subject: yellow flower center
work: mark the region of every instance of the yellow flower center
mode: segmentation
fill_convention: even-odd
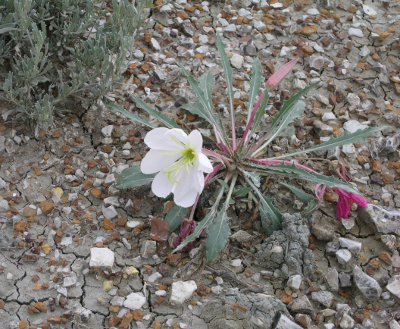
[[[185,165],[189,165],[193,163],[193,162],[196,158],[196,152],[193,148],[189,147],[187,148],[185,148],[182,153],[182,160]]]

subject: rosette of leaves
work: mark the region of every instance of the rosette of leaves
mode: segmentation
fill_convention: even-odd
[[[4,119],[11,114],[31,121],[38,126],[45,128],[52,123],[55,111],[59,112],[79,108],[78,104],[88,106],[114,89],[122,80],[122,72],[125,70],[137,31],[144,18],[144,9],[152,2],[148,0],[138,0],[134,1],[122,0],[103,1],[95,0],[56,0],[52,1],[34,0],[5,0],[0,2],[0,98],[8,102],[8,111],[2,114]]]
[[[299,91],[285,101],[268,126],[264,125],[263,121],[269,101],[268,88],[262,89],[262,72],[260,60],[255,59],[253,63],[247,107],[247,119],[243,136],[237,138],[234,102],[234,93],[232,69],[220,36],[217,36],[217,46],[221,59],[227,86],[227,95],[230,118],[226,123],[214,108],[213,101],[214,76],[208,72],[197,79],[184,69],[183,72],[197,97],[197,101],[182,108],[201,117],[214,129],[214,149],[202,151],[214,160],[214,171],[206,177],[206,184],[210,184],[214,179],[219,178],[220,186],[214,194],[215,198],[205,217],[200,220],[192,233],[184,239],[174,251],[179,251],[198,239],[203,231],[208,232],[204,242],[206,249],[207,261],[213,261],[225,247],[231,234],[228,212],[233,196],[243,196],[251,192],[252,197],[259,208],[261,224],[264,230],[269,234],[281,227],[282,215],[272,197],[260,189],[263,176],[280,176],[338,189],[359,195],[355,186],[337,178],[318,173],[311,168],[301,165],[295,160],[296,156],[327,150],[365,138],[383,128],[369,128],[331,139],[324,143],[275,157],[268,158],[264,155],[275,139],[282,136],[295,119],[301,117],[306,106],[302,98],[313,86],[309,86]],[[142,174],[138,166],[134,166],[125,170],[116,182],[119,188],[129,188],[151,183],[153,176]],[[156,119],[163,125],[169,128],[180,127],[169,116],[149,107],[138,97],[131,95],[137,106],[145,111],[152,119]],[[291,184],[286,182],[281,183],[306,205],[306,211],[311,213],[318,205],[318,201],[314,196]],[[166,217],[171,230],[175,230],[188,214],[188,210],[175,206]],[[109,104],[112,109],[137,123],[153,128],[153,124],[144,117],[127,111],[119,105]],[[288,67],[284,67],[272,80],[267,81],[267,86],[279,76],[278,80],[288,73]],[[251,138],[256,132],[258,139]],[[194,215],[195,203],[190,216]]]

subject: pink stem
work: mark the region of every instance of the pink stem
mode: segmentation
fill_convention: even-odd
[[[205,179],[205,188],[211,180],[224,166],[221,162],[220,164],[216,165],[212,172],[207,175]]]
[[[202,152],[204,155],[212,157],[223,163],[225,163],[223,162],[229,159],[224,155],[218,153],[214,151],[204,148],[203,147]]]
[[[253,108],[251,115],[247,124],[243,135],[241,140],[239,144],[239,147],[246,142],[247,136],[249,133],[251,129],[251,127],[253,123],[257,112],[260,107],[262,100],[263,102],[264,96],[264,92],[262,92],[259,98],[259,99]]]

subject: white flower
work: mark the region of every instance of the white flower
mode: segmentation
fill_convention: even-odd
[[[141,162],[141,171],[145,174],[149,174],[158,173],[155,177],[152,183],[152,190],[155,195],[159,197],[166,197],[172,192],[174,195],[174,201],[178,206],[185,207],[189,207],[193,205],[196,199],[197,195],[201,193],[204,187],[204,176],[203,172],[210,173],[213,169],[210,160],[201,152],[203,143],[202,136],[198,130],[194,130],[188,136],[182,129],[155,128],[146,135],[144,141],[146,145],[150,147],[150,151],[146,155]]]

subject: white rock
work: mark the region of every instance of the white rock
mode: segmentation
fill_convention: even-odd
[[[390,329],[400,329],[400,325],[397,321],[393,319],[393,320],[389,322],[389,325]]]
[[[347,101],[348,101],[350,105],[355,106],[359,106],[360,104],[360,100],[359,96],[353,93],[349,93],[347,96]]]
[[[156,272],[154,273],[149,276],[147,281],[153,283],[159,279],[163,277],[162,276],[159,272]]]
[[[168,293],[164,290],[157,290],[156,292],[155,290],[155,295],[158,296],[166,296],[167,294]]]
[[[255,21],[253,24],[253,27],[259,31],[263,31],[265,29],[266,25],[261,21],[257,21],[259,20]]]
[[[366,125],[364,125],[359,122],[355,120],[350,120],[346,122],[343,125],[344,130],[350,133],[353,133],[359,130],[367,129],[369,127]]]
[[[104,182],[105,184],[109,185],[115,182],[116,180],[114,174],[108,174],[105,179]]]
[[[364,45],[361,49],[359,53],[359,54],[361,57],[365,57],[369,55],[370,54],[370,50],[369,50],[368,46]]]
[[[123,304],[124,306],[125,307],[130,309],[133,310],[141,309],[144,304],[146,303],[146,299],[142,293],[133,293],[129,294]]]
[[[342,152],[349,156],[350,155],[354,154],[356,152],[355,147],[353,144],[346,144],[348,145],[343,145],[342,148]]]
[[[0,190],[3,189],[5,189],[7,187],[8,183],[1,178],[0,179]]]
[[[1,200],[0,201],[0,212],[7,212],[9,209],[9,204],[7,200],[3,199]]]
[[[64,278],[63,282],[63,286],[65,287],[69,287],[74,286],[77,282],[78,281],[77,276],[75,273],[76,272],[72,272],[70,276]]]
[[[235,259],[231,261],[231,266],[236,267],[240,267],[242,263],[242,260],[240,259]]]
[[[203,35],[203,34],[199,36],[199,42],[202,44],[207,44],[209,40],[207,35]]]
[[[398,298],[400,298],[400,275],[396,275],[388,281],[390,282],[386,287],[386,289]]]
[[[188,281],[179,281],[175,282],[172,284],[170,301],[172,302],[170,303],[180,304],[184,303],[187,299],[191,298],[191,297],[193,293],[197,288],[196,282],[192,280]]]
[[[236,30],[236,25],[234,24],[230,24],[226,26],[225,29],[226,32],[235,32]]]
[[[371,16],[376,16],[377,14],[376,10],[370,6],[367,5],[363,5],[363,10],[366,15]]]
[[[151,45],[154,50],[159,51],[161,50],[161,47],[157,40],[155,38],[151,38],[150,41]]]
[[[335,327],[336,326],[332,323],[327,323],[325,324],[324,325],[324,329],[334,329]]]
[[[336,252],[336,256],[339,263],[343,265],[347,264],[351,259],[352,256],[350,251],[346,249],[340,249]]]
[[[244,60],[243,56],[242,56],[238,54],[234,54],[230,59],[232,66],[238,69],[240,69],[242,67]]]
[[[319,101],[325,105],[327,105],[328,107],[329,103],[330,105],[329,100],[326,96],[322,95],[318,95],[318,97],[317,97]]]
[[[344,313],[340,321],[339,325],[341,329],[352,329],[354,327],[355,323],[355,321],[346,313]]]
[[[290,288],[297,290],[300,288],[302,281],[302,276],[298,274],[290,277],[289,278],[287,282],[287,286]]]
[[[129,228],[134,228],[142,224],[142,222],[138,221],[130,220],[132,221],[128,221],[126,225]]]
[[[356,255],[360,253],[362,248],[362,243],[360,242],[345,238],[341,237],[339,239],[340,246],[349,250],[354,254],[356,254]]]
[[[103,204],[102,208],[102,212],[105,218],[110,219],[112,219],[118,216],[118,212],[116,211],[115,207],[111,205],[112,206],[106,207]]]
[[[328,112],[324,113],[322,117],[322,121],[324,121],[324,122],[336,120],[336,117],[334,113],[332,112]]]
[[[114,264],[114,252],[107,248],[97,248],[95,247],[90,249],[90,259],[89,266],[92,267],[112,267]]]
[[[311,8],[307,10],[307,14],[310,15],[319,15],[320,13],[318,9],[316,8]]]
[[[172,11],[173,9],[173,5],[171,4],[167,4],[163,5],[160,9],[160,12],[167,12],[167,13]]]
[[[278,9],[283,8],[283,4],[278,2],[276,3],[270,4],[271,7],[275,9]]]
[[[363,31],[361,29],[355,28],[349,28],[348,32],[349,36],[353,36],[361,38],[363,37]]]
[[[241,8],[240,10],[239,8],[238,15],[241,16],[245,17],[250,18],[252,17],[251,12],[243,8]]]
[[[111,137],[112,132],[114,128],[114,126],[113,125],[109,125],[104,127],[101,129],[101,131],[104,137]]]
[[[211,292],[217,295],[219,295],[223,290],[222,286],[218,285],[216,286],[211,287]]]

